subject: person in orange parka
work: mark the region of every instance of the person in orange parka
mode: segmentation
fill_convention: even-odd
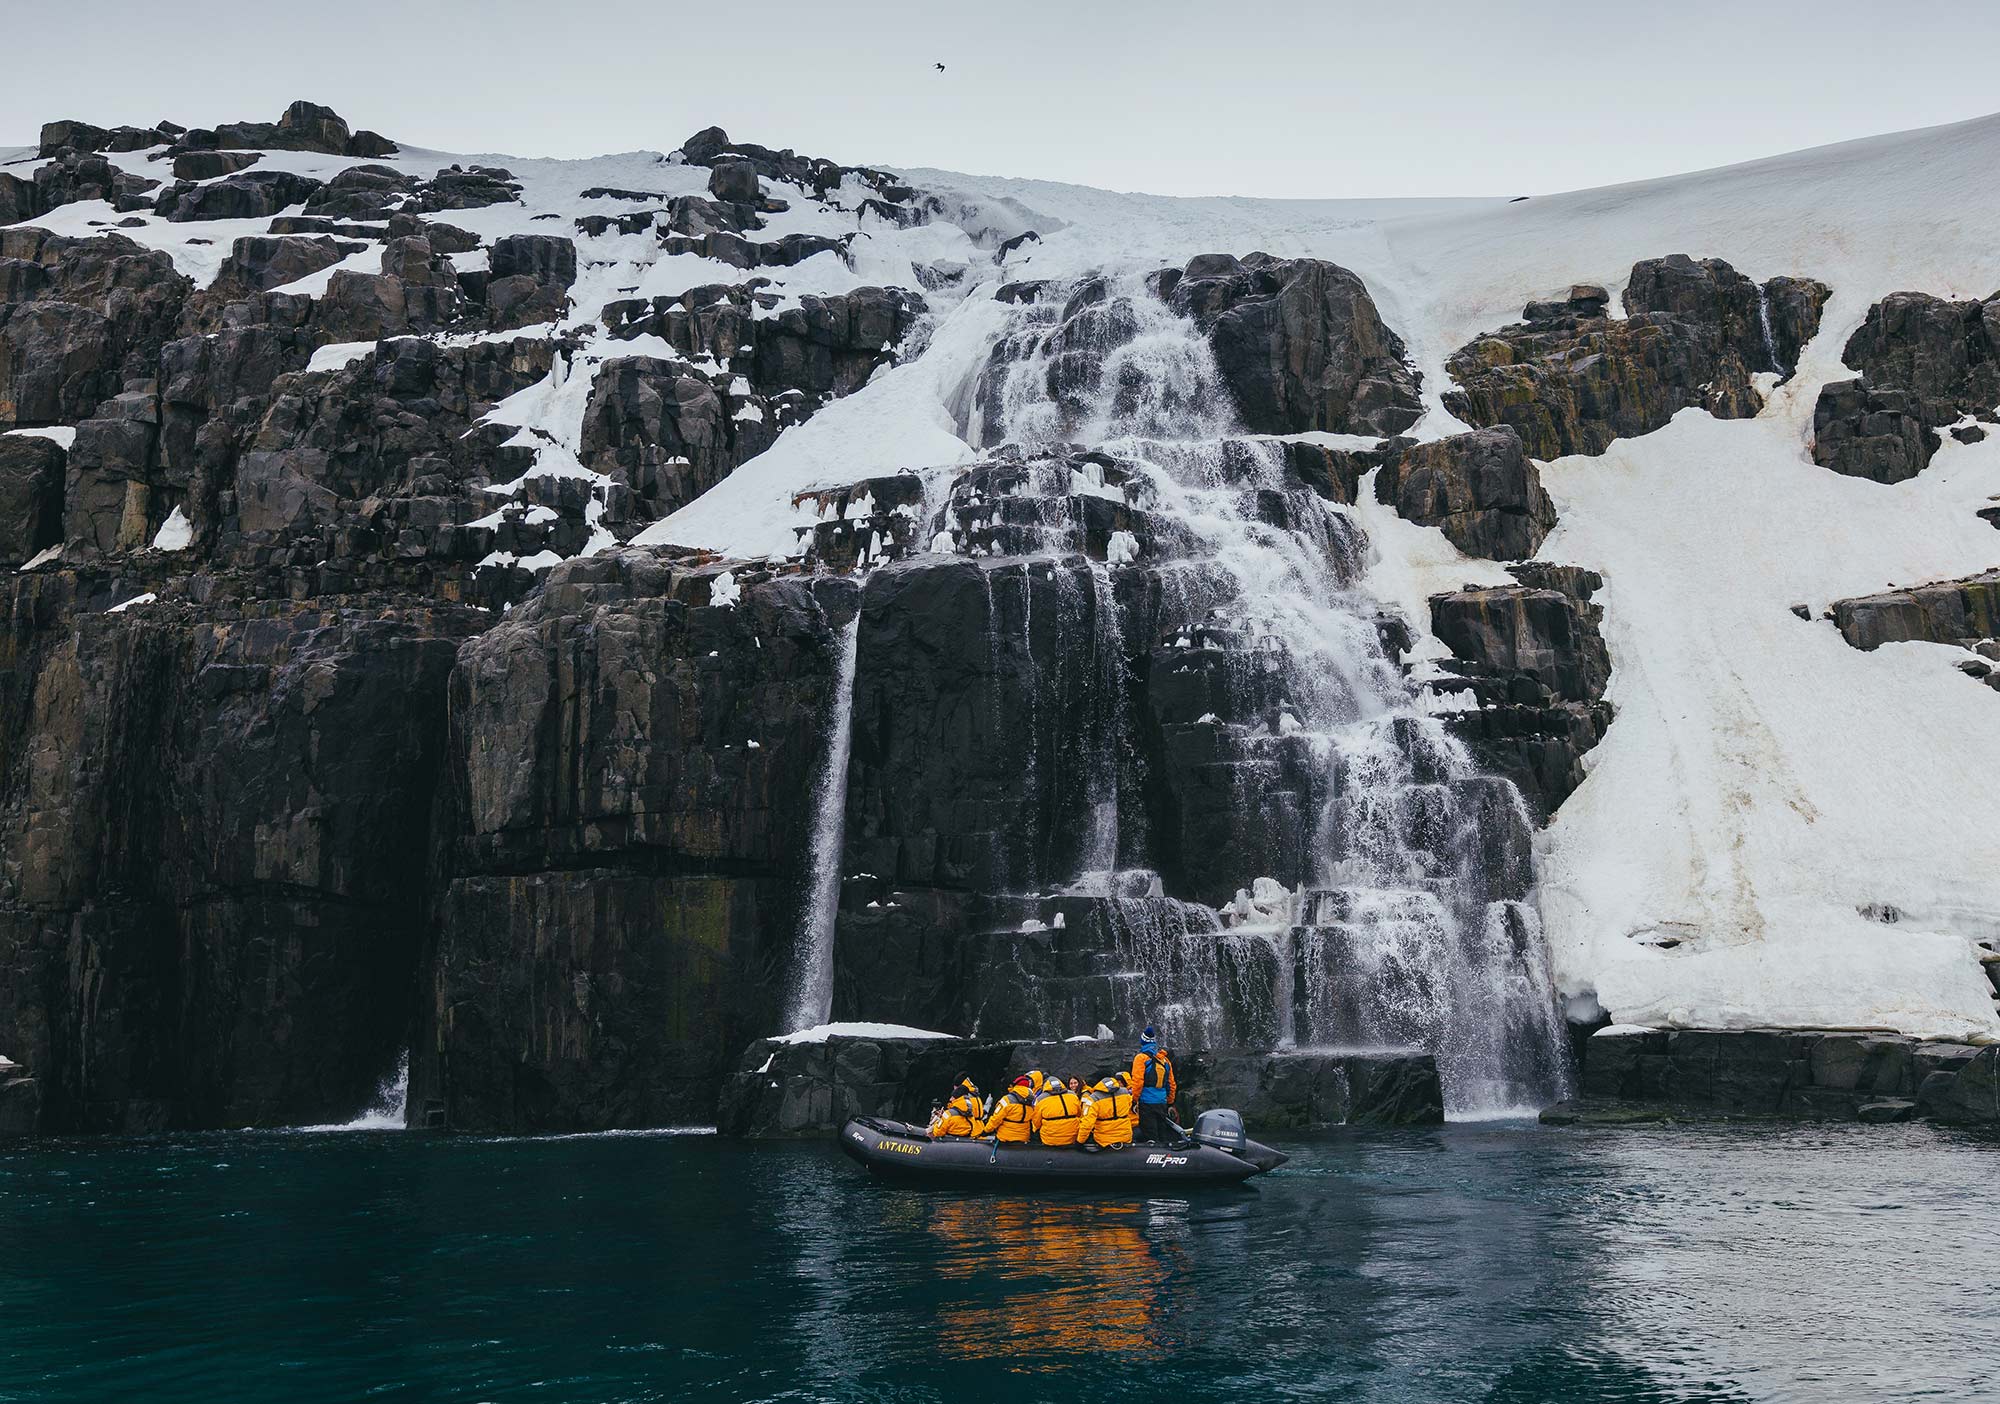
[[[1107,1148],[1131,1144],[1133,1138],[1132,1111],[1133,1103],[1131,1093],[1123,1084],[1121,1075],[1114,1075],[1105,1078],[1084,1095],[1082,1116],[1078,1128],[1078,1143]]]
[[[981,1138],[993,1135],[1002,1144],[1026,1144],[1032,1141],[1034,1089],[1028,1077],[1022,1076],[1015,1079],[1009,1091],[995,1102],[992,1111],[973,1134]]]
[[[1079,1137],[1078,1129],[1082,1111],[1080,1098],[1059,1080],[1052,1078],[1047,1080],[1033,1107],[1032,1124],[1037,1137],[1045,1147],[1071,1147],[1077,1144]]]
[[[984,1105],[978,1089],[969,1076],[961,1076],[953,1096],[943,1109],[935,1114],[927,1130],[932,1137],[964,1137],[972,1135],[983,1119]]]
[[[1161,1048],[1155,1028],[1149,1025],[1143,1032],[1141,1046],[1132,1063],[1131,1082],[1137,1094],[1140,1140],[1167,1144],[1178,1138],[1172,1117],[1172,1108],[1177,1099],[1177,1082],[1171,1057]]]

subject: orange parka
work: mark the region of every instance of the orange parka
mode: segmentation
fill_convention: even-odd
[[[1026,1144],[1032,1140],[1032,1092],[1015,1087],[996,1101],[991,1112],[974,1133],[978,1137],[995,1136],[1001,1143]]]
[[[1067,1147],[1075,1145],[1079,1138],[1078,1131],[1082,1110],[1081,1101],[1076,1094],[1068,1091],[1060,1082],[1049,1081],[1034,1105],[1032,1119],[1035,1132],[1043,1145]]]
[[[976,1088],[969,1081],[961,1082],[958,1092],[932,1120],[928,1129],[931,1136],[964,1137],[973,1135],[984,1117],[983,1101]]]
[[[1130,1144],[1134,1138],[1132,1094],[1114,1079],[1108,1078],[1087,1092],[1083,1100],[1081,1117],[1078,1127],[1078,1140],[1106,1147]]]

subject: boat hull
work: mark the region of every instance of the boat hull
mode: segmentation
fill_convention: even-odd
[[[1009,1184],[1068,1185],[1085,1188],[1103,1184],[1173,1186],[1238,1184],[1283,1162],[1286,1156],[1252,1141],[1240,1154],[1198,1144],[1174,1147],[1147,1144],[1092,1151],[1034,1145],[997,1145],[987,1140],[932,1139],[921,1129],[885,1119],[859,1117],[846,1123],[839,1136],[842,1151],[882,1179],[1001,1186]]]

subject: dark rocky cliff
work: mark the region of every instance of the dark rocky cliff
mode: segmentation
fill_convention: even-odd
[[[937,1076],[936,1060],[892,1051],[794,1052],[775,1101],[755,1084],[794,991],[818,860],[836,876],[829,1013],[975,1036],[995,1070],[1062,1051],[1027,1042],[1171,1018],[1208,1086],[1263,1109],[1273,1122],[1433,1115],[1451,1059],[1271,1059],[1278,1044],[1351,1026],[1366,978],[1433,1015],[1446,998],[1430,972],[1365,970],[1369,932],[1434,934],[1435,894],[1453,889],[1509,969],[1534,967],[1531,837],[1583,778],[1584,756],[1612,723],[1596,574],[1537,558],[1557,521],[1537,460],[1600,451],[1696,405],[1724,417],[1756,413],[1758,375],[1788,376],[1816,326],[1826,289],[1796,277],[1754,284],[1719,261],[1674,256],[1637,265],[1625,319],[1599,288],[1530,306],[1448,361],[1447,404],[1477,427],[1428,444],[1397,437],[1422,415],[1418,377],[1359,276],[1333,263],[1204,254],[1142,289],[1104,277],[1000,289],[1014,327],[965,390],[975,460],[947,473],[881,475],[876,464],[813,492],[800,560],[754,562],[631,542],[838,398],[856,392],[925,335],[926,293],[959,287],[966,268],[912,268],[920,287],[792,296],[771,278],[814,258],[851,266],[860,227],[915,228],[943,207],[889,174],[734,142],[714,129],[671,161],[694,166],[705,194],[574,191],[587,214],[542,232],[481,238],[452,214],[513,205],[523,182],[501,169],[383,165],[395,143],[300,103],[279,120],[202,130],[49,126],[28,176],[0,173],[0,221],[105,201],[105,226],[90,237],[0,229],[0,1128],[51,1132],[283,1125],[340,1119],[408,1055],[412,1124],[516,1132],[712,1121],[800,1130],[791,1102],[913,1106],[907,1078]],[[1241,604],[1220,550],[1146,475],[1141,446],[1073,443],[1094,409],[1143,400],[1143,376],[1123,362],[1147,317],[1193,327],[1227,401],[1199,469],[1250,544],[1282,539],[1339,600],[1338,642],[1405,708],[1420,689],[1444,716],[1443,731],[1412,709],[1351,755],[1302,723],[1298,638]],[[1823,404],[1817,455],[1839,471],[1916,472],[1883,442],[1913,442],[1979,400],[1978,317],[1960,305],[1879,310],[1849,352],[1871,395],[1914,395],[1892,423]],[[1358,593],[1368,546],[1351,508],[1363,490],[1471,555],[1512,562],[1516,585],[1449,592],[1422,621],[1387,616]],[[1857,645],[1918,638],[1992,642],[1988,583],[1978,579],[1836,606]],[[664,256],[697,255],[743,276],[663,296],[576,298],[602,276],[591,241],[634,238]],[[253,221],[202,285],[108,217]],[[818,779],[853,637],[851,755],[831,811],[842,822],[819,854]],[[1360,796],[1409,868],[1399,905],[1324,871],[1367,868]],[[770,216],[862,190],[852,235],[773,234]],[[1062,433],[1037,444],[1006,440],[1009,377],[1027,373]],[[496,412],[511,399],[569,392],[575,417],[554,428]],[[1427,626],[1454,659],[1412,680],[1399,670],[1413,629]],[[259,168],[271,151],[352,157],[326,180]],[[109,158],[150,152],[160,174],[141,178]]]

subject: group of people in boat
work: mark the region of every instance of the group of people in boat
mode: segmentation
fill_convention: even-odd
[[[1181,1136],[1173,1115],[1179,1089],[1171,1057],[1161,1046],[1156,1030],[1148,1025],[1129,1069],[1115,1071],[1087,1086],[1079,1076],[1057,1077],[1035,1069],[1020,1075],[990,1105],[970,1076],[961,1074],[948,1102],[934,1114],[928,1129],[931,1138],[991,1138],[999,1143],[1102,1150],[1143,1142],[1171,1144]]]

